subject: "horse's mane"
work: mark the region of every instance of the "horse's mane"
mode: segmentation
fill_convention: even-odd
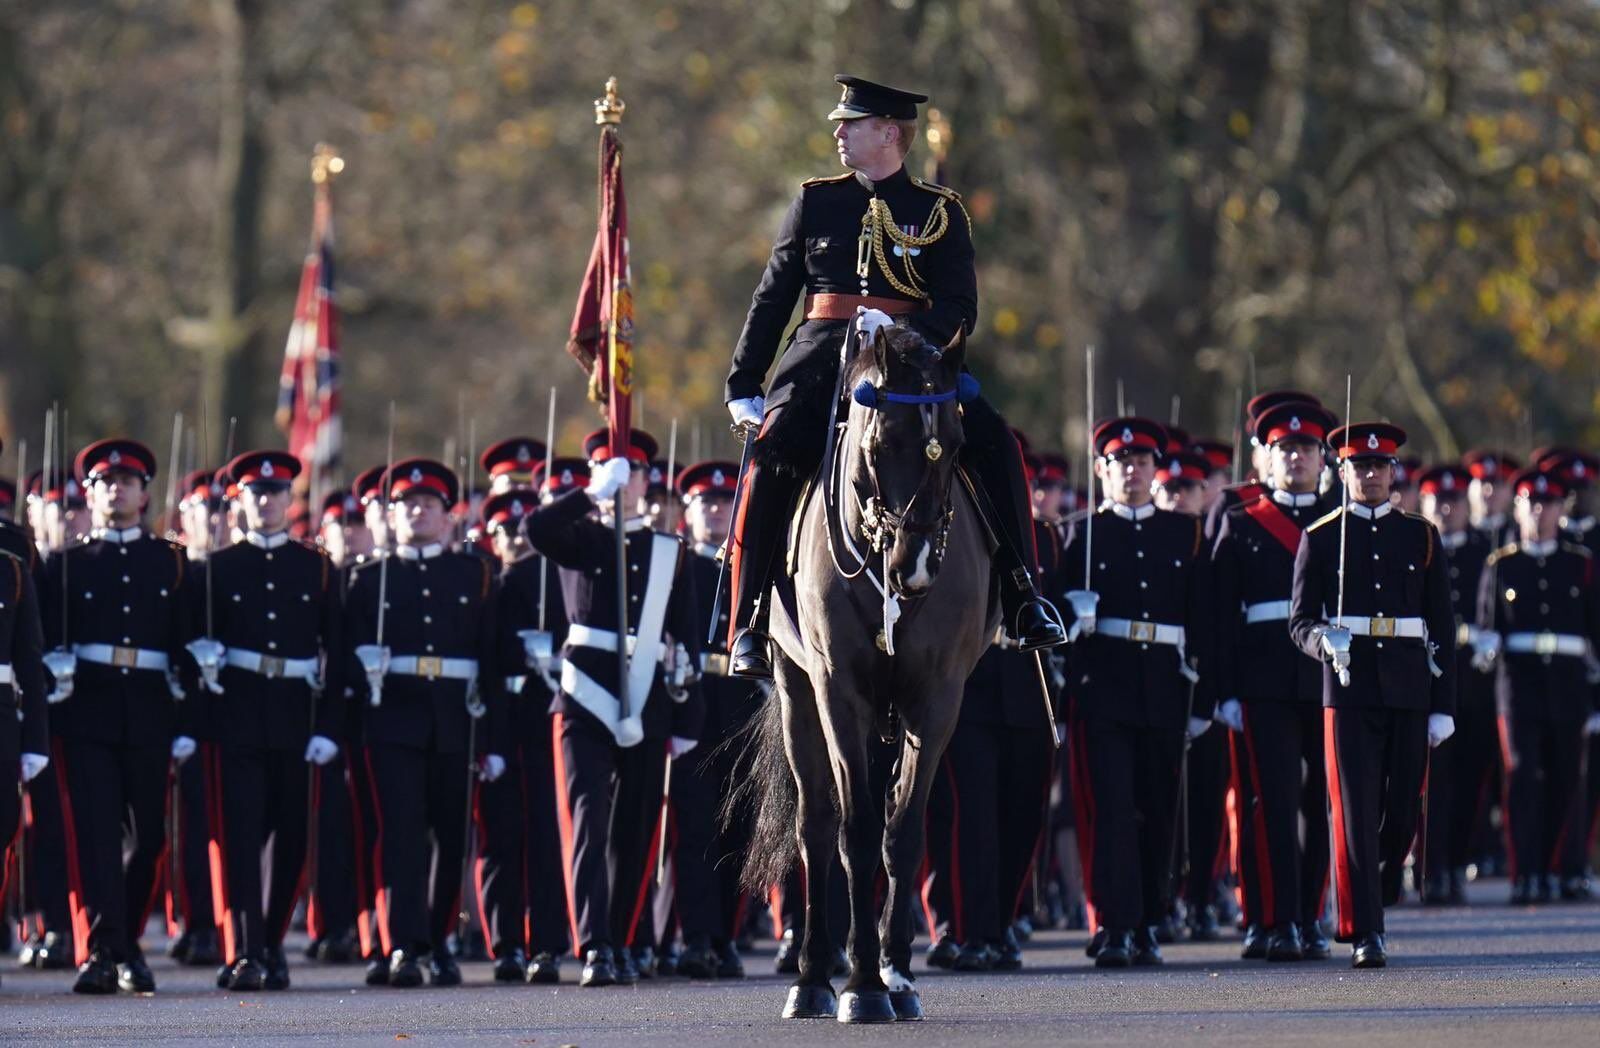
[[[942,358],[943,349],[930,344],[918,331],[898,323],[883,330],[890,360],[903,364],[922,375]],[[850,363],[845,388],[850,389],[875,369],[876,363],[872,342],[863,342]]]

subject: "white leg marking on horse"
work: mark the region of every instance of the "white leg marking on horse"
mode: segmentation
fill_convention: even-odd
[[[915,990],[915,985],[908,977],[900,972],[890,964],[885,964],[880,967],[880,977],[890,992],[895,993]]]
[[[907,580],[908,585],[918,589],[931,584],[931,577],[928,571],[927,564],[931,552],[932,544],[925,542],[919,552],[914,570]]]

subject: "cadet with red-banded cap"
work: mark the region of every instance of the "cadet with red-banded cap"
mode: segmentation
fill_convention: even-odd
[[[641,512],[655,440],[634,429],[622,454],[612,456],[605,429],[585,439],[592,469],[587,487],[566,493],[527,518],[524,527],[530,546],[558,566],[569,626],[561,652],[561,688],[554,702],[558,784],[571,829],[564,844],[573,895],[576,947],[584,962],[580,986],[630,984],[642,976],[638,960],[653,961],[653,933],[648,920],[655,854],[651,844],[658,829],[666,759],[684,755],[695,746],[703,710],[698,686],[691,674],[706,624],[695,621],[691,578],[687,574],[681,540],[651,531]],[[617,527],[626,531],[627,609],[617,607]],[[618,662],[619,624],[633,643],[624,709]],[[603,513],[619,490],[630,517],[618,523]]]
[[[342,569],[349,563],[369,552],[371,547],[370,533],[366,527],[359,500],[348,491],[336,490],[325,496],[317,526],[316,543],[328,556],[336,568]]]
[[[1398,426],[1380,422],[1349,423],[1330,434],[1348,504],[1313,523],[1302,536],[1295,563],[1290,630],[1302,652],[1322,662],[1325,764],[1331,812],[1338,941],[1351,943],[1354,968],[1384,967],[1388,961],[1383,909],[1400,900],[1404,865],[1415,836],[1428,751],[1454,733],[1456,632],[1446,563],[1437,531],[1428,521],[1396,509],[1390,499],[1396,455],[1406,436]]]
[[[430,459],[412,458],[394,464],[381,486],[395,542],[389,555],[354,569],[346,598],[344,632],[347,671],[357,686],[370,782],[380,827],[376,861],[381,954],[367,966],[367,985],[408,988],[422,985],[425,954],[429,979],[434,986],[459,986],[462,974],[446,943],[459,913],[469,765],[490,782],[505,771],[503,682],[497,671],[495,613],[497,594],[495,565],[485,558],[449,550],[449,508],[457,502],[459,482],[450,468]]]
[[[1155,504],[1160,508],[1188,516],[1204,516],[1208,500],[1207,479],[1211,472],[1209,461],[1203,456],[1183,449],[1173,450],[1169,449],[1159,460],[1154,479]]]
[[[1473,666],[1478,649],[1492,650],[1492,641],[1486,641],[1476,624],[1479,586],[1486,558],[1493,552],[1487,535],[1470,524],[1467,497],[1472,475],[1461,465],[1441,465],[1423,469],[1416,477],[1422,515],[1437,528],[1448,569],[1451,602],[1457,629],[1456,673],[1457,677],[1456,732],[1430,753],[1423,846],[1427,877],[1421,888],[1423,903],[1458,905],[1466,903],[1465,885],[1481,798],[1486,796],[1499,761],[1493,675]]]
[[[1467,451],[1462,457],[1462,464],[1471,474],[1468,499],[1473,526],[1488,533],[1492,547],[1497,549],[1517,539],[1517,527],[1509,515],[1513,499],[1509,479],[1522,467],[1518,460],[1504,451],[1481,448]]]
[[[1581,782],[1587,736],[1600,727],[1586,656],[1600,647],[1600,586],[1592,553],[1584,546],[1560,540],[1560,519],[1569,491],[1563,475],[1532,466],[1510,478],[1519,539],[1489,555],[1479,592],[1478,627],[1498,639],[1497,695],[1507,784],[1505,816],[1509,831],[1513,905],[1547,901],[1555,895],[1553,862],[1560,860],[1559,832]]]
[[[371,538],[371,550],[365,560],[358,558],[357,563],[364,563],[382,556],[388,551],[392,544],[388,505],[383,495],[383,483],[386,465],[379,465],[370,468],[357,475],[350,489],[360,503],[363,518]]]
[[[242,453],[222,470],[228,486],[236,488],[245,527],[244,540],[211,553],[203,570],[209,572],[210,614],[197,617],[195,641],[220,645],[214,669],[201,649],[202,689],[190,700],[203,707],[208,739],[205,752],[212,839],[219,861],[223,963],[217,985],[233,991],[284,990],[290,983],[283,942],[298,897],[307,844],[307,761],[323,766],[336,756],[344,697],[339,574],[325,554],[292,540],[287,529],[292,480],[301,472],[301,463],[287,452],[266,450]],[[263,850],[271,839],[271,863],[263,886]]]
[[[59,477],[54,469],[47,471],[40,470],[32,472],[28,484],[28,515],[34,543],[40,558],[45,558],[66,547],[78,545],[87,540],[92,524],[82,486],[74,475]],[[6,535],[6,529],[0,526],[0,536]]]
[[[493,496],[508,492],[532,490],[536,488],[536,475],[542,469],[547,453],[544,442],[528,436],[514,436],[497,442],[484,449],[479,457],[479,465],[488,479],[488,495]],[[488,510],[486,505],[482,510],[487,519]]]
[[[1234,766],[1240,780],[1241,863],[1248,917],[1243,956],[1278,961],[1328,958],[1331,949],[1319,923],[1329,865],[1321,674],[1318,662],[1298,650],[1287,631],[1295,560],[1304,528],[1330,511],[1329,496],[1317,494],[1327,437],[1335,420],[1316,404],[1290,401],[1277,404],[1257,416],[1252,442],[1268,450],[1266,493],[1226,511],[1212,555],[1218,635],[1214,686],[1219,699],[1217,719],[1229,727]]]
[[[73,990],[83,994],[152,993],[156,986],[139,944],[165,846],[164,819],[169,762],[187,760],[196,749],[182,698],[195,689],[194,665],[184,648],[192,633],[191,572],[181,547],[151,534],[141,525],[157,463],[149,449],[134,440],[114,439],[93,443],[77,454],[76,473],[87,489],[96,524],[91,541],[50,559],[41,600],[49,666],[55,679],[51,716],[60,739],[57,756],[69,801],[63,813],[69,848],[69,880],[79,908],[74,921],[79,973]]]
[[[1108,498],[1093,520],[1093,561],[1084,577],[1088,527],[1079,527],[1064,557],[1064,573],[1075,613],[1068,656],[1068,688],[1072,699],[1071,754],[1086,893],[1100,923],[1088,951],[1100,968],[1163,963],[1153,927],[1165,920],[1170,900],[1170,860],[1175,821],[1176,789],[1185,735],[1199,736],[1211,723],[1206,697],[1189,687],[1197,678],[1189,657],[1204,649],[1203,620],[1209,611],[1200,573],[1205,550],[1202,521],[1156,508],[1151,491],[1157,459],[1167,444],[1165,429],[1151,420],[1128,417],[1101,422],[1094,430],[1095,468]]]
[[[1307,403],[1321,407],[1319,398],[1307,393],[1289,388],[1265,392],[1253,397],[1246,403],[1244,411],[1243,432],[1249,439],[1249,469],[1247,475],[1241,482],[1224,486],[1219,495],[1214,495],[1207,516],[1206,535],[1214,538],[1221,521],[1221,514],[1234,506],[1268,493],[1268,478],[1270,467],[1270,449],[1261,446],[1255,437],[1255,420],[1263,413],[1281,403]]]
[[[501,751],[508,762],[505,776],[482,786],[478,808],[483,844],[478,876],[483,926],[497,982],[558,983],[562,956],[569,948],[566,878],[563,864],[550,709],[560,668],[553,654],[553,637],[565,636],[566,623],[557,570],[543,562],[522,536],[523,520],[540,506],[539,494],[530,486],[506,488],[484,503],[485,524],[501,566],[496,622],[499,633],[497,672],[504,678],[510,732]],[[526,475],[530,485],[540,477],[542,462]]]

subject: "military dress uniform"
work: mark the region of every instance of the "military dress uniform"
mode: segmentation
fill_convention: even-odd
[[[1478,627],[1499,637],[1497,704],[1506,775],[1505,808],[1514,903],[1550,898],[1549,878],[1558,870],[1561,857],[1560,834],[1574,796],[1581,787],[1586,723],[1595,709],[1595,685],[1590,681],[1585,653],[1600,649],[1600,586],[1592,553],[1581,545],[1553,540],[1513,543],[1489,555],[1480,585]],[[1534,468],[1520,472],[1512,481],[1517,498],[1553,502],[1567,495],[1563,478]]]
[[[343,649],[339,575],[326,554],[292,540],[287,529],[271,534],[248,531],[243,541],[212,553],[207,562],[211,633],[202,616],[196,636],[222,644],[219,668],[192,700],[204,706],[206,775],[212,849],[223,909],[219,919],[225,969],[218,981],[233,990],[286,989],[290,980],[282,943],[301,890],[307,852],[310,740],[326,744],[317,756],[331,760],[343,715]],[[227,476],[248,498],[256,486],[285,490],[300,471],[300,462],[284,452],[249,452],[225,467]],[[271,861],[264,893],[262,851],[271,839]]]
[[[85,993],[148,992],[155,988],[138,940],[156,897],[158,867],[166,847],[164,820],[169,766],[180,738],[192,753],[187,714],[177,696],[192,690],[192,664],[183,647],[192,634],[191,574],[182,548],[136,526],[96,531],[91,541],[50,559],[42,603],[47,648],[75,653],[76,667],[70,695],[57,703],[51,717],[58,736],[54,759],[62,783],[75,942],[81,972],[74,989]],[[132,440],[109,440],[90,445],[77,456],[77,473],[82,481],[113,471],[132,471],[149,483],[156,471],[153,454]]]
[[[977,317],[977,286],[969,217],[957,193],[910,175],[903,166],[880,180],[855,172],[806,181],[787,211],[734,352],[723,399],[730,403],[758,399],[798,299],[804,294],[804,318],[789,336],[765,394],[764,418],[747,467],[730,550],[735,634],[730,647],[733,672],[758,677],[772,676],[767,637],[755,620],[759,600],[767,588],[801,484],[819,467],[825,451],[830,403],[838,381],[841,353],[859,307],[884,311],[940,347],[971,333]],[[1018,443],[996,410],[981,397],[963,403],[963,461],[993,507],[987,515],[1002,538],[997,555],[1007,630],[1030,647],[1056,645],[1063,640],[1055,612],[1036,597],[1031,576],[1038,570],[1031,537],[1029,497]],[[914,120],[922,97],[841,75],[846,94],[829,119],[846,120],[875,116]]]
[[[681,540],[650,531],[642,517],[626,521],[627,633],[635,640],[629,687],[629,716],[622,715],[619,688],[616,524],[590,517],[599,508],[585,491],[571,491],[526,518],[525,533],[531,547],[558,566],[569,627],[561,652],[561,689],[555,698],[552,730],[558,791],[567,816],[562,835],[575,921],[574,948],[585,961],[584,986],[633,981],[638,975],[631,948],[652,946],[653,931],[648,920],[665,767],[671,737],[697,739],[702,703],[696,686],[684,690],[681,704],[669,696],[661,659],[680,643],[691,660],[700,652],[691,581],[684,567]],[[638,469],[648,468],[655,442],[635,429],[626,454]],[[585,441],[592,463],[604,463],[611,458],[601,431]]]
[[[534,553],[502,568],[496,621],[499,634],[497,671],[505,679],[510,733],[503,750],[508,770],[498,781],[482,785],[478,810],[483,845],[477,873],[483,920],[497,981],[558,982],[561,956],[569,949],[569,906],[561,848],[561,814],[557,797],[550,708],[555,695],[547,675],[560,670],[557,664],[540,662],[554,647],[529,653],[528,632],[563,637],[567,627],[557,569]],[[512,487],[491,498],[483,508],[488,529],[519,531],[525,517],[539,506],[537,492]]]
[[[10,899],[7,880],[12,868],[12,849],[18,836],[22,813],[22,790],[12,787],[10,776],[17,773],[24,790],[30,780],[20,778],[21,758],[26,753],[33,759],[48,759],[50,743],[45,700],[47,688],[42,656],[43,638],[33,574],[27,562],[9,551],[0,550],[0,777],[0,882],[0,899]],[[34,770],[32,781],[36,781],[40,770]]]
[[[1476,648],[1482,643],[1477,621],[1478,596],[1484,564],[1493,550],[1485,533],[1469,526],[1440,533],[1440,543],[1446,562],[1457,633],[1456,667],[1457,687],[1456,733],[1430,753],[1423,845],[1428,877],[1422,889],[1425,903],[1465,903],[1466,868],[1473,860],[1473,841],[1499,762],[1498,738],[1493,675],[1474,666]],[[1445,465],[1423,470],[1416,479],[1420,496],[1463,499],[1471,477],[1463,467]]]
[[[473,738],[479,751],[498,756],[504,716],[503,683],[497,674],[495,615],[497,599],[495,566],[483,557],[447,550],[441,541],[421,546],[397,545],[388,557],[356,568],[346,599],[344,631],[346,670],[359,687],[366,768],[377,822],[374,863],[381,956],[368,967],[368,985],[417,986],[423,978],[417,956],[426,953],[433,985],[459,985],[460,971],[446,944],[459,909],[468,799],[467,775],[474,762]],[[448,507],[455,504],[458,486],[454,473],[436,461],[412,459],[394,464],[385,483],[386,498],[395,503],[412,490],[433,494]],[[378,632],[379,592],[387,587],[382,636]],[[388,654],[381,673],[374,669],[379,641]]]
[[[1455,628],[1446,563],[1436,529],[1424,519],[1404,513],[1388,502],[1372,507],[1353,501],[1348,507],[1342,626],[1350,630],[1348,685],[1341,685],[1331,662],[1322,666],[1325,760],[1331,819],[1338,941],[1353,943],[1352,962],[1359,968],[1386,964],[1383,909],[1400,898],[1404,863],[1415,837],[1430,738],[1430,715],[1452,717],[1455,706]],[[1341,515],[1337,510],[1309,526],[1302,537],[1295,563],[1290,629],[1297,645],[1308,657],[1323,658],[1325,633],[1338,612]],[[1405,438],[1403,430],[1385,423],[1357,423],[1336,429],[1328,438],[1340,459],[1391,458]]]
[[[1077,531],[1064,557],[1069,588],[1098,594],[1098,613],[1091,629],[1071,645],[1068,656],[1071,760],[1086,894],[1103,931],[1092,946],[1098,966],[1162,963],[1152,927],[1164,920],[1168,909],[1177,779],[1189,717],[1209,718],[1204,696],[1193,691],[1189,656],[1204,650],[1204,620],[1209,609],[1199,578],[1204,552],[1203,521],[1146,505],[1108,503],[1094,514],[1092,566],[1084,578],[1085,528]],[[1157,454],[1166,445],[1163,427],[1146,419],[1114,419],[1097,427],[1093,440],[1102,459],[1127,451]]]
[[[1328,957],[1327,941],[1319,926],[1328,874],[1327,794],[1325,781],[1321,674],[1319,664],[1297,649],[1287,630],[1295,558],[1303,529],[1330,511],[1328,496],[1276,489],[1226,511],[1211,555],[1218,630],[1215,694],[1225,703],[1237,700],[1240,731],[1229,733],[1235,778],[1250,785],[1241,798],[1241,863],[1254,875],[1245,881],[1252,933],[1263,935],[1258,944],[1247,932],[1246,955],[1282,961]],[[1333,420],[1316,404],[1291,402],[1277,404],[1256,419],[1255,438],[1265,447],[1284,440],[1314,441],[1319,455]]]

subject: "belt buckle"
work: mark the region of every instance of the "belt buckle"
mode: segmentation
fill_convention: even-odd
[[[1130,622],[1129,639],[1140,642],[1155,642],[1157,630],[1155,623],[1141,622]]]
[[[442,659],[437,656],[420,656],[417,660],[417,675],[430,680],[435,680],[442,676]]]
[[[728,676],[729,657],[726,653],[714,652],[706,654],[705,663],[705,672],[717,676]]]
[[[1395,618],[1383,617],[1372,617],[1368,619],[1370,636],[1375,637],[1392,638],[1396,636],[1397,624]]]
[[[138,649],[129,647],[113,646],[111,663],[112,667],[125,668],[137,668]]]
[[[1536,654],[1547,656],[1557,653],[1558,642],[1557,635],[1552,632],[1544,631],[1536,634],[1534,647]]]
[[[277,656],[261,655],[259,670],[261,675],[270,678],[278,678],[283,676],[285,667],[285,658]]]

